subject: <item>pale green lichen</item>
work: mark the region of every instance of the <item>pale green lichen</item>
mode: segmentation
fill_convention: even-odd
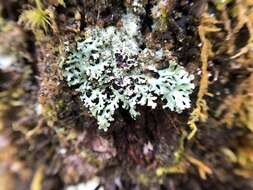
[[[64,77],[69,86],[75,87],[76,91],[80,92],[80,98],[89,111],[97,120],[100,129],[107,130],[110,124],[114,120],[113,116],[116,110],[121,107],[129,111],[130,115],[134,119],[140,114],[137,109],[137,105],[145,106],[149,106],[153,109],[157,107],[157,102],[160,98],[164,103],[163,107],[179,113],[185,109],[190,107],[190,101],[189,96],[194,89],[193,76],[188,74],[182,66],[178,65],[174,59],[170,58],[166,60],[166,51],[162,49],[159,50],[145,49],[140,48],[143,42],[139,28],[139,18],[133,14],[129,13],[122,17],[123,27],[119,28],[112,26],[104,28],[94,27],[87,30],[85,39],[77,42],[75,49],[71,49],[67,45],[65,49],[67,56],[62,65]],[[159,70],[154,62],[168,61],[168,66]]]

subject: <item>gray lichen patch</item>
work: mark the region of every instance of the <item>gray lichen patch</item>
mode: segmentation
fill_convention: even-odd
[[[74,87],[76,91],[80,92],[80,98],[89,111],[97,120],[100,129],[107,130],[110,124],[114,120],[113,116],[116,110],[121,107],[129,111],[130,115],[134,119],[140,114],[137,109],[138,105],[151,107],[152,109],[156,108],[158,99],[161,99],[164,103],[163,108],[180,113],[185,109],[190,107],[190,101],[189,96],[194,89],[193,76],[191,75],[171,57],[167,56],[168,50],[162,49],[156,50],[146,48],[142,49],[143,40],[139,30],[140,26],[140,19],[132,13],[124,14],[121,20],[124,26],[120,27],[110,26],[105,28],[95,27],[88,28],[85,39],[81,40],[76,43],[76,48],[72,49],[66,46],[65,50],[67,55],[61,66],[63,70],[63,74],[69,86]],[[157,68],[156,62],[168,62],[167,66],[161,69]]]

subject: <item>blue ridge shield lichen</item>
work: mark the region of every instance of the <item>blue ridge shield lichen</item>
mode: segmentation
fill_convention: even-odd
[[[167,51],[162,49],[156,50],[146,48],[142,50],[140,47],[143,42],[139,27],[140,19],[132,13],[126,13],[122,18],[123,27],[110,26],[105,28],[97,27],[91,27],[87,29],[85,38],[76,43],[76,48],[72,49],[66,46],[66,57],[61,65],[64,77],[69,86],[73,86],[80,94],[80,98],[84,105],[97,120],[99,128],[106,131],[114,119],[114,113],[120,106],[128,111],[134,120],[140,114],[137,109],[137,105],[145,106],[149,106],[153,109],[156,108],[158,99],[161,99],[164,103],[163,108],[180,113],[185,109],[190,108],[190,100],[189,96],[194,89],[193,78],[182,66],[178,65],[174,58],[166,59],[168,66],[158,70],[156,63],[158,61],[165,61],[164,58]]]

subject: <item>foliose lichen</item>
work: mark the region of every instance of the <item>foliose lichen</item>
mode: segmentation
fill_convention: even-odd
[[[84,105],[97,120],[100,129],[107,130],[110,124],[114,120],[113,116],[116,110],[121,107],[129,111],[130,115],[134,120],[139,114],[137,107],[138,105],[145,106],[149,106],[153,109],[157,107],[158,100],[161,99],[164,103],[163,108],[167,108],[172,111],[181,112],[185,109],[190,107],[190,100],[189,96],[192,92],[194,88],[193,79],[193,75],[191,75],[171,57],[168,59],[165,55],[169,52],[163,49],[155,50],[146,48],[142,48],[143,42],[139,28],[140,19],[132,13],[128,13],[122,16],[122,27],[109,26],[105,28],[97,27],[89,27],[86,32],[86,37],[76,43],[76,48],[71,48],[67,45],[65,49],[67,55],[61,66],[63,70],[63,74],[69,86],[74,87],[80,94],[80,98]],[[168,62],[167,66],[159,69],[156,62]]]

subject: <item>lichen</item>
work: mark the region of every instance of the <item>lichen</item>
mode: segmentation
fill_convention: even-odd
[[[129,2],[133,11],[136,13],[141,14],[145,13],[145,7],[144,5],[148,2],[145,0],[134,0],[131,2]]]
[[[76,91],[80,92],[80,98],[89,111],[97,120],[100,129],[107,130],[110,124],[114,120],[113,116],[116,110],[121,107],[129,111],[131,117],[134,119],[140,114],[137,108],[138,105],[151,107],[152,109],[156,108],[158,99],[161,99],[164,103],[163,108],[180,113],[185,109],[190,107],[190,100],[189,96],[194,88],[194,84],[190,82],[194,79],[182,66],[178,65],[176,61],[171,55],[168,58],[169,50],[162,49],[156,50],[145,48],[141,48],[143,41],[139,28],[139,18],[132,13],[128,13],[122,17],[123,26],[119,28],[112,26],[106,28],[90,27],[86,32],[86,38],[81,40],[76,43],[76,48],[72,49],[67,44],[65,49],[67,54],[66,59],[62,62],[63,74],[69,86],[74,86]],[[155,62],[168,62],[167,66],[159,69]]]

